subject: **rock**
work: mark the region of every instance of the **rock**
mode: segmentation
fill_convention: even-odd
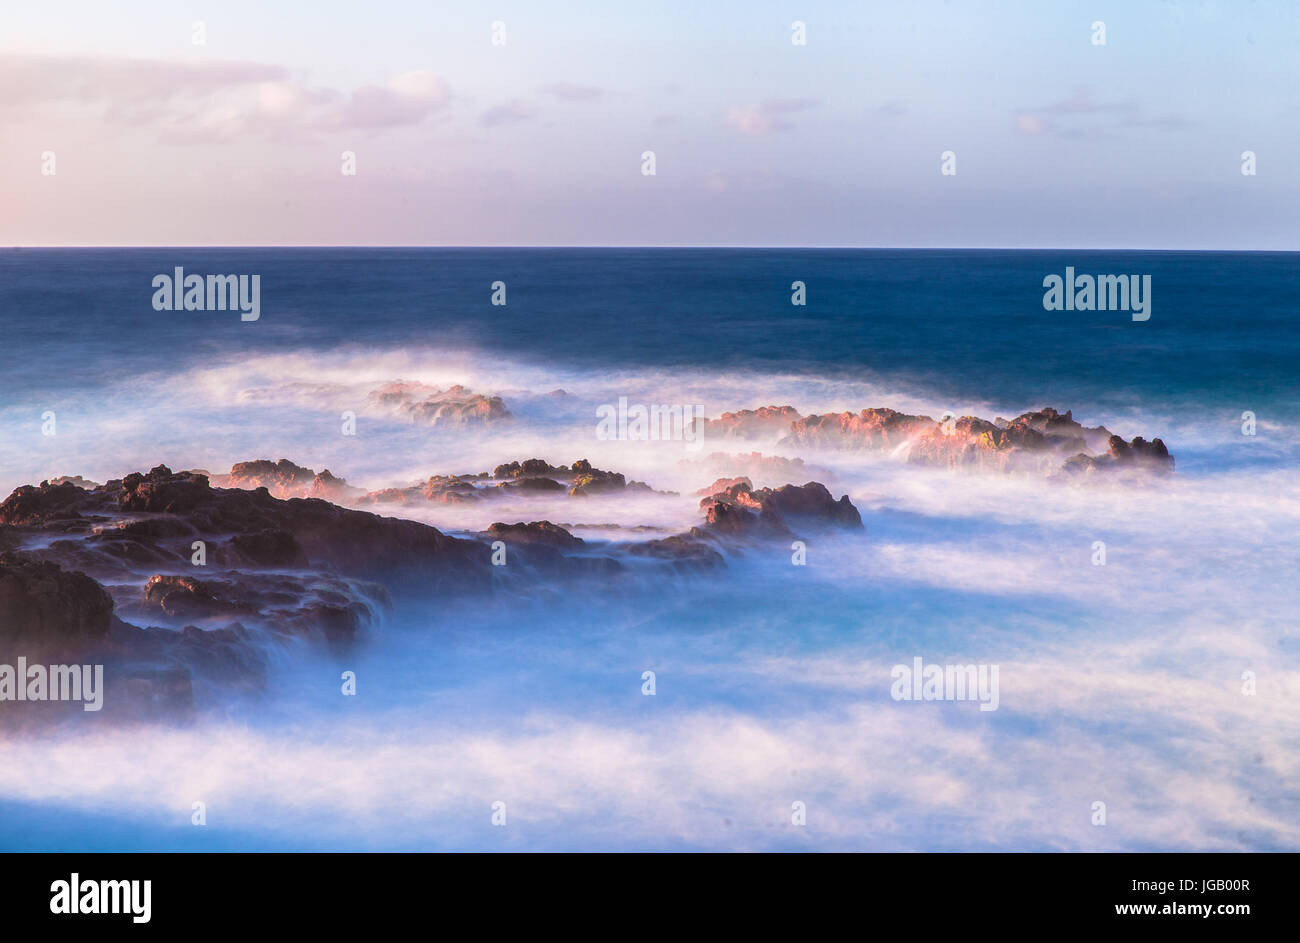
[[[709,496],[725,492],[732,487],[739,484],[743,484],[748,489],[753,489],[753,483],[751,479],[746,476],[731,478],[718,478],[712,485],[694,492],[699,496]]]
[[[801,486],[787,485],[777,489],[763,489],[749,494],[763,510],[774,509],[788,520],[792,519],[822,525],[847,529],[859,529],[863,527],[860,514],[845,494],[837,502],[824,485],[814,481]]]
[[[493,523],[483,535],[490,540],[503,540],[511,543],[542,544],[563,548],[577,548],[583,546],[585,542],[571,534],[563,528],[549,521],[509,524],[501,523]]]
[[[68,483],[80,488],[87,490],[99,487],[98,483],[86,479],[80,476],[60,476],[49,480],[49,484],[54,485],[58,485]]]
[[[1102,473],[1135,473],[1164,474],[1173,473],[1176,462],[1161,439],[1157,438],[1149,442],[1139,436],[1127,443],[1121,436],[1111,436],[1107,454],[1099,456],[1078,455],[1068,460],[1061,469],[1065,476],[1072,477]]]
[[[1071,458],[1106,447],[1109,452],[1100,467],[1113,463],[1120,467],[1156,471],[1171,470],[1173,459],[1149,448],[1141,449],[1142,460],[1129,461],[1116,453],[1113,441],[1128,444],[1102,427],[1086,427],[1074,420],[1071,411],[1062,414],[1048,406],[1008,420],[999,417],[994,422],[970,416],[938,422],[927,416],[911,416],[888,409],[865,409],[860,412],[807,417],[792,424],[791,433],[778,444],[838,450],[855,449],[885,450],[906,456],[909,463],[958,469],[1007,472],[1033,472],[1052,475],[1065,468],[1073,475],[1093,468],[1094,464]]]
[[[0,642],[7,653],[26,646],[32,654],[73,650],[107,638],[113,613],[113,601],[101,585],[83,573],[65,570],[56,564],[34,560],[23,553],[10,552],[0,553]]]
[[[534,492],[556,491],[557,484],[561,489],[567,487],[568,495],[581,497],[618,492],[626,489],[654,492],[647,483],[635,481],[630,482],[620,473],[598,469],[585,459],[576,460],[571,466],[554,466],[544,460],[535,458],[521,462],[515,462],[499,465],[492,472],[492,479],[505,482],[507,487]]]
[[[791,537],[790,522],[806,527],[833,527],[849,529],[862,529],[861,515],[845,495],[837,502],[822,483],[810,482],[802,486],[786,485],[778,489],[765,488],[755,491],[745,480],[701,499],[700,506],[706,513],[706,528],[714,533],[738,536]]]
[[[194,509],[211,495],[209,482],[206,477],[188,472],[173,473],[164,465],[158,465],[147,474],[133,473],[117,482],[107,482],[105,488],[111,490],[117,485],[116,499],[119,509],[126,510],[175,513],[184,513]]]
[[[672,536],[631,545],[628,549],[630,555],[668,562],[674,571],[682,573],[694,573],[703,570],[710,570],[725,566],[724,557],[703,539],[703,532],[693,528],[689,534]]]
[[[144,587],[144,603],[148,606],[155,606],[168,616],[184,618],[245,615],[256,614],[256,610],[248,606],[226,601],[218,595],[218,585],[224,590],[225,584],[210,583],[192,577],[178,576],[169,576],[158,574],[150,578]]]
[[[231,538],[230,543],[233,558],[242,563],[265,567],[305,567],[308,562],[306,555],[291,532],[277,529],[267,529],[248,534],[237,534]]]
[[[313,478],[310,488],[305,496],[318,498],[337,503],[347,503],[355,500],[365,493],[362,489],[353,487],[348,485],[346,480],[334,476],[328,469],[324,469]]]
[[[498,487],[504,489],[516,490],[525,492],[536,493],[558,492],[562,493],[567,490],[565,485],[553,479],[545,477],[527,477],[514,481],[502,482]]]
[[[569,496],[584,496],[623,490],[628,485],[622,473],[605,471],[594,468],[586,459],[573,463],[573,476],[568,490]]]
[[[228,475],[217,476],[210,481],[214,487],[253,490],[264,487],[273,496],[278,498],[315,497],[342,503],[352,502],[364,495],[363,489],[350,487],[345,480],[332,475],[328,469],[318,473],[285,459],[274,462],[262,459],[235,464]]]
[[[42,482],[39,487],[28,485],[18,487],[0,506],[0,524],[19,525],[44,524],[61,519],[76,520],[81,517],[75,506],[83,499],[84,490],[69,482],[57,484]]]
[[[869,408],[857,413],[846,412],[837,414],[813,415],[792,422],[789,434],[778,442],[778,447],[805,447],[834,450],[861,449],[866,448],[884,450],[893,449],[934,428],[936,423],[929,417],[907,415],[888,408]]]
[[[725,412],[717,419],[703,421],[703,434],[706,439],[734,439],[741,440],[774,439],[778,436],[791,431],[791,426],[803,417],[791,406],[767,406],[752,410],[747,409],[734,412]],[[701,424],[701,420],[696,420],[697,430]]]
[[[265,487],[274,497],[305,497],[317,477],[313,471],[282,458],[277,462],[259,460],[236,463],[224,480],[219,479],[212,483],[219,487],[239,488],[249,490]]]
[[[1077,440],[1082,440],[1082,447],[1090,451],[1099,451],[1107,446],[1112,434],[1103,427],[1087,428],[1072,419],[1072,411],[1067,410],[1064,416],[1049,406],[1039,410],[1023,414],[1015,420],[1007,421],[999,417],[995,419],[995,426],[1006,427],[1018,422],[1043,435],[1050,440],[1054,439],[1063,446],[1068,447],[1068,443]]]
[[[501,397],[476,394],[458,384],[446,390],[439,390],[422,383],[397,380],[384,385],[368,394],[370,402],[389,409],[418,423],[432,425],[453,425],[488,424],[512,418]]]

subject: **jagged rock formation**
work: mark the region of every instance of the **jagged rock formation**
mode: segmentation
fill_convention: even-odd
[[[758,440],[772,439],[789,431],[792,424],[802,417],[792,406],[772,406],[722,413],[718,419],[695,421],[696,433],[702,432],[705,439]]]
[[[461,426],[493,423],[512,418],[501,397],[477,394],[458,384],[446,390],[441,390],[419,382],[395,380],[369,393],[368,402],[409,418],[414,422],[434,426],[444,425]]]
[[[236,463],[228,475],[210,477],[214,487],[253,490],[264,487],[276,498],[315,497],[335,502],[350,502],[364,496],[365,490],[348,486],[346,480],[335,477],[327,468],[318,474],[283,458],[276,462],[263,459]]]
[[[498,591],[533,593],[560,580],[612,580],[634,565],[639,579],[705,571],[725,564],[724,552],[735,543],[789,535],[792,528],[861,527],[860,518],[846,496],[835,502],[820,483],[755,490],[748,480],[729,482],[701,502],[705,522],[685,534],[628,543],[589,543],[550,521],[495,523],[473,539],[455,538],[427,525],[338,506],[318,498],[276,498],[270,486],[287,493],[315,487],[324,475],[283,460],[240,463],[224,479],[254,488],[215,488],[204,473],[158,467],[88,488],[66,481],[17,488],[0,508],[0,643],[104,664],[118,716],[142,719],[185,716],[217,692],[258,689],[267,676],[269,646],[305,643],[340,652],[355,644],[408,596],[446,598]],[[545,478],[574,496],[649,489],[581,460],[566,468],[535,459],[498,466],[492,475],[440,479],[432,492],[495,491]],[[510,566],[492,566],[492,544],[507,544]]]
[[[992,422],[976,417],[949,418],[939,422],[927,416],[912,416],[888,409],[865,409],[860,412],[805,417],[792,424],[790,435],[778,442],[779,446],[839,450],[880,450],[901,453],[912,464],[990,471],[1056,474],[1069,468],[1071,474],[1083,469],[1094,471],[1122,469],[1155,472],[1173,471],[1175,461],[1159,438],[1148,445],[1140,436],[1129,443],[1102,427],[1083,427],[1068,410],[1064,415],[1048,407],[1007,420],[999,418]],[[1105,447],[1107,456],[1089,456]]]

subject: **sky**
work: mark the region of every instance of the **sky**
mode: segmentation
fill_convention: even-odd
[[[550,2],[154,2],[6,4],[0,15],[0,245],[477,245],[924,246],[1300,250],[1300,56],[1300,4],[1285,2],[957,2]],[[1255,175],[1241,173],[1245,151],[1255,153]],[[642,173],[645,151],[655,152],[655,175]],[[796,21],[805,25],[806,45],[792,43]],[[355,174],[344,174],[344,151],[355,155]]]

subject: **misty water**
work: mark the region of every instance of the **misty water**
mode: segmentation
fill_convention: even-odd
[[[406,593],[389,619],[341,657],[296,642],[277,649],[265,693],[207,701],[192,724],[119,726],[90,717],[49,734],[0,737],[0,847],[44,849],[851,849],[1282,850],[1300,845],[1299,637],[1294,617],[1300,502],[1293,390],[1270,373],[1237,398],[1223,393],[1227,378],[1280,353],[1265,333],[1243,328],[1218,372],[1179,375],[1161,350],[1160,379],[1108,383],[1103,360],[1022,350],[1016,377],[988,369],[972,346],[958,375],[958,340],[931,336],[943,350],[929,371],[914,352],[881,350],[856,365],[831,354],[819,369],[815,317],[797,359],[697,348],[646,358],[465,342],[493,309],[460,318],[454,344],[372,338],[364,306],[384,307],[384,292],[353,296],[354,321],[339,316],[308,343],[284,332],[267,289],[261,339],[117,356],[91,325],[48,348],[67,380],[19,355],[42,386],[6,381],[0,492],[64,473],[102,481],[159,464],[224,472],[236,461],[285,458],[374,490],[538,456],[558,465],[581,458],[678,495],[600,495],[381,508],[465,536],[498,521],[553,520],[594,545],[679,533],[701,522],[696,491],[717,478],[705,460],[712,451],[803,457],[808,474],[862,511],[864,532],[808,535],[806,566],[793,566],[788,541],[743,548],[718,571],[650,578],[635,568],[613,579],[502,587],[486,598],[452,601]],[[1177,475],[1147,482],[1063,481],[916,467],[897,454],[795,452],[771,442],[603,442],[593,434],[596,407],[623,396],[636,403],[703,404],[706,413],[788,403],[804,414],[881,406],[929,415],[1012,416],[1047,404],[1124,436],[1161,436],[1177,458]],[[502,395],[515,419],[486,429],[427,427],[365,407],[365,392],[396,378]],[[1001,688],[996,712],[969,702],[903,702],[890,697],[891,668],[920,656],[928,663],[999,665]],[[712,319],[761,336],[764,315],[719,304]],[[984,312],[992,361],[1008,362],[1008,335]],[[59,435],[39,436],[41,409],[58,410]],[[339,434],[344,410],[357,411],[358,435]],[[340,695],[341,672],[356,672],[357,696]],[[1241,434],[1244,409],[1259,413],[1257,435]],[[207,804],[207,826],[189,824],[194,801]],[[492,826],[492,803],[506,802],[508,826]],[[806,803],[807,826],[791,825],[793,802]],[[1091,824],[1096,801],[1106,802],[1107,826]],[[643,695],[643,672],[655,672],[655,695]],[[1243,672],[1253,672],[1256,694],[1243,694]],[[1106,565],[1094,565],[1096,541],[1105,542]],[[1074,398],[1026,392],[1037,384]]]

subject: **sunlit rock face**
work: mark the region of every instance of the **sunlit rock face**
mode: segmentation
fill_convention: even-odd
[[[1163,473],[1173,470],[1174,460],[1159,438],[1148,443],[1139,436],[1129,443],[1102,427],[1085,427],[1073,419],[1071,411],[1062,414],[1048,407],[1007,420],[1000,417],[992,421],[973,416],[935,418],[909,415],[890,409],[865,409],[860,412],[807,416],[792,423],[790,434],[778,442],[779,447],[844,451],[867,450],[891,452],[914,464],[975,471],[1053,474],[1120,470]]]

